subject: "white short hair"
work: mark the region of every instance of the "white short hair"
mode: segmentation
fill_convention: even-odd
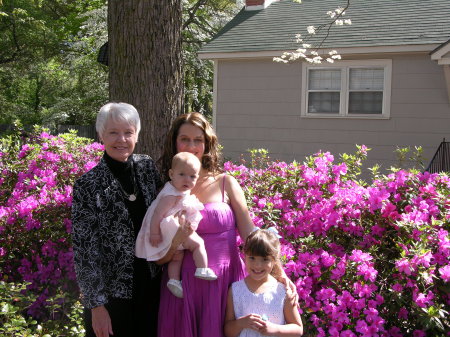
[[[101,107],[97,116],[96,123],[96,130],[99,136],[101,137],[105,131],[106,125],[109,120],[118,121],[122,121],[126,122],[134,127],[138,137],[140,130],[141,126],[139,114],[134,106],[130,104],[121,102],[117,103],[113,102],[110,102]]]

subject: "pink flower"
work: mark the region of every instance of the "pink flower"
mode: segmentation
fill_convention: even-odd
[[[27,155],[31,148],[28,144],[26,144],[22,146],[21,150],[18,155],[18,158],[21,159],[25,157]]]
[[[345,261],[340,261],[337,265],[332,271],[331,269],[331,279],[340,279],[344,274],[345,276],[346,269],[346,265]]]
[[[432,300],[434,297],[433,293],[430,291],[429,290],[428,295],[422,294],[424,293],[413,294],[413,298],[415,302],[420,308],[424,308],[433,304]]]
[[[403,337],[403,334],[402,334],[400,329],[396,326],[393,327],[388,330],[389,332],[389,336],[394,337]]]
[[[365,253],[360,250],[354,250],[353,249],[352,254],[349,258],[351,260],[357,262],[363,262],[370,261],[373,259],[371,255],[367,253]]]
[[[450,265],[447,265],[439,269],[439,273],[444,281],[445,282],[450,282]]]
[[[357,274],[362,275],[366,281],[369,280],[372,282],[374,282],[378,274],[378,272],[372,265],[365,263],[364,263],[357,266]]]
[[[401,307],[398,313],[398,317],[401,319],[403,319],[407,320],[408,318],[408,310],[406,308],[402,307],[402,309]]]
[[[407,275],[411,275],[412,271],[409,261],[406,259],[402,259],[398,261],[395,262],[396,266],[399,271],[404,273]]]
[[[403,286],[398,283],[397,283],[393,285],[392,288],[394,291],[398,292],[402,292],[403,290]]]
[[[334,174],[338,176],[343,175],[345,175],[347,172],[347,165],[344,163],[341,164],[333,166],[333,168],[332,170]]]
[[[321,257],[322,265],[326,268],[330,267],[330,266],[334,265],[336,259],[328,253],[324,251],[324,252],[321,253]]]
[[[86,172],[90,170],[97,165],[97,162],[95,161],[90,161],[88,162],[84,165],[83,170]]]

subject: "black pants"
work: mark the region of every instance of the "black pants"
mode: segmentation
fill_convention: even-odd
[[[109,313],[112,322],[112,326],[114,337],[157,337],[157,322],[159,305],[160,285],[160,274],[152,280],[145,260],[135,258],[134,269],[133,299],[123,299],[111,298],[105,306]],[[91,309],[84,309],[84,316],[86,337],[96,337],[92,327]]]

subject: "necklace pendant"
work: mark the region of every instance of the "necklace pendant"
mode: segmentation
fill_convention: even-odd
[[[134,194],[130,194],[128,198],[130,201],[135,201],[136,199],[136,195]]]

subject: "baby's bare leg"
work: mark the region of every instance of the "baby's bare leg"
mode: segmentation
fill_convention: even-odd
[[[181,268],[184,254],[183,250],[177,250],[173,256],[172,260],[168,263],[168,273],[169,279],[174,279],[179,281],[181,277]]]
[[[194,231],[183,243],[183,247],[187,249],[192,252],[195,265],[198,268],[206,268],[208,265],[208,260],[206,251],[203,239]]]

